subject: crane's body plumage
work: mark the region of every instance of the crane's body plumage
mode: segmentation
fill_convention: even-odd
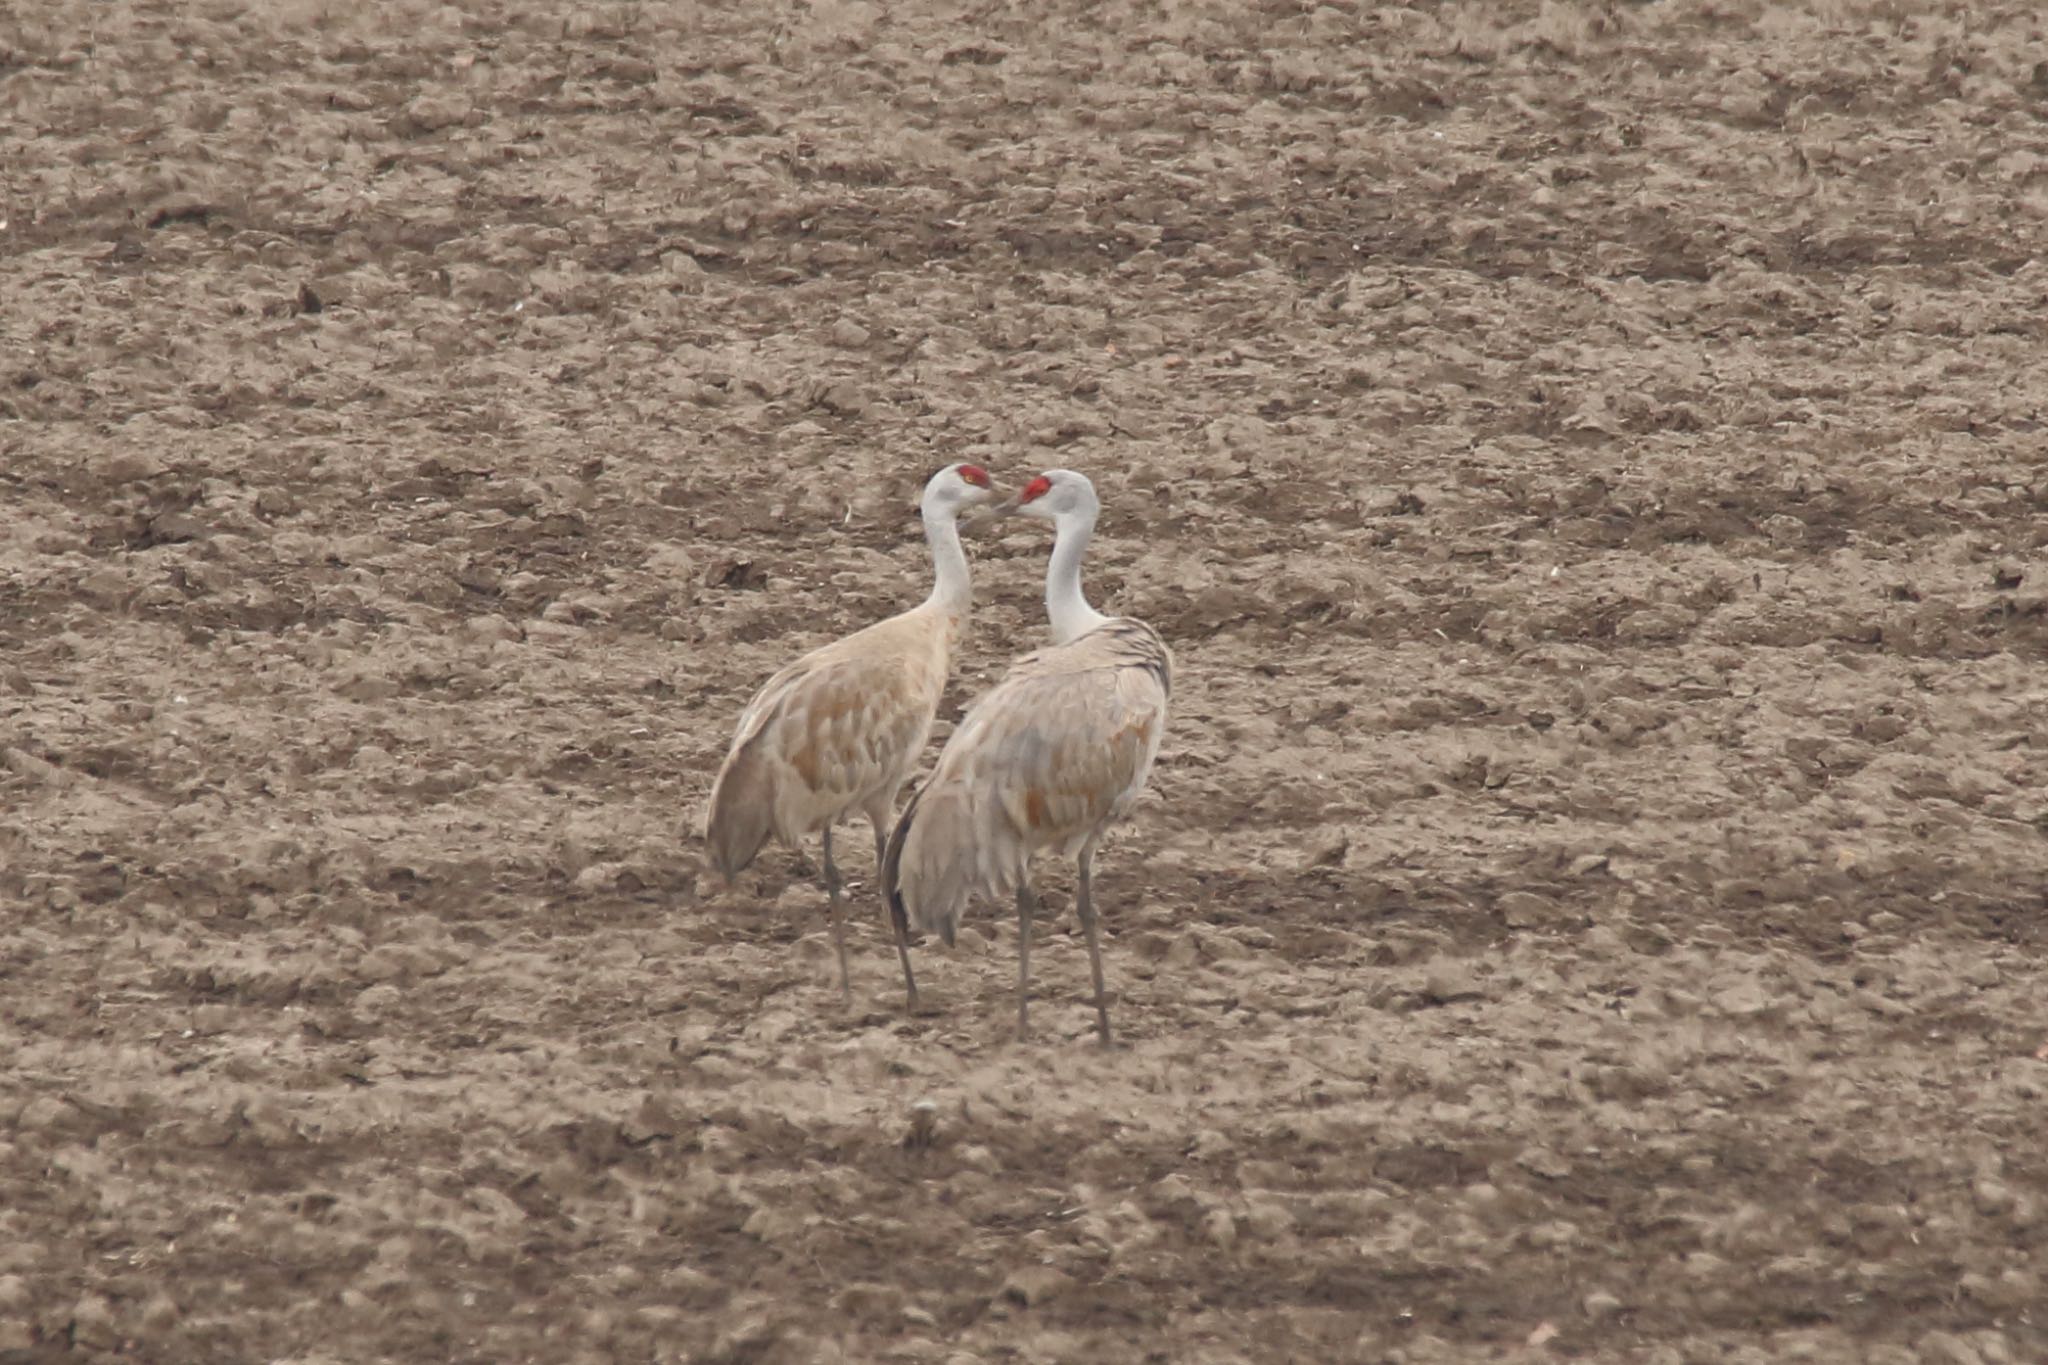
[[[1172,655],[1158,633],[1137,619],[1104,617],[1087,604],[1078,571],[1100,507],[1090,483],[1073,471],[1051,471],[1028,484],[1004,510],[1056,521],[1058,536],[1047,568],[1046,604],[1055,644],[1019,659],[998,684],[974,703],[944,747],[932,776],[904,810],[886,850],[881,875],[900,942],[913,924],[951,944],[970,901],[1016,894],[1019,917],[1018,1028],[1026,1031],[1031,924],[1035,902],[1030,880],[1031,859],[1045,850],[1078,860],[1077,908],[1087,937],[1101,1040],[1107,1045],[1110,1035],[1092,890],[1092,857],[1107,827],[1129,814],[1144,790],[1165,730],[1173,673]]]
[[[867,815],[879,831],[887,829],[897,792],[915,769],[926,744],[946,683],[961,621],[928,602],[807,654],[774,675],[748,705],[715,784],[705,831],[715,867],[729,880],[750,864],[770,837],[790,846],[857,811]]]
[[[704,835],[711,863],[729,883],[753,861],[771,837],[793,848],[812,833],[821,833],[824,872],[843,994],[850,997],[850,980],[840,911],[840,880],[832,849],[832,827],[853,812],[865,814],[873,829],[878,868],[897,793],[916,767],[931,729],[971,600],[970,576],[956,526],[957,513],[994,496],[985,470],[958,463],[938,472],[927,485],[920,508],[936,569],[933,592],[921,605],[811,651],[772,676],[745,707],[705,809]],[[905,944],[899,931],[897,945],[911,999],[917,998]]]
[[[1140,621],[1116,617],[1071,642],[1029,654],[971,708],[946,746],[930,780],[906,810],[889,857],[896,902],[909,923],[950,943],[972,897],[1005,898],[1026,881],[1030,859],[1043,850],[1070,858],[1131,810],[1143,792],[1163,736],[1171,686],[1172,656],[1157,633]]]

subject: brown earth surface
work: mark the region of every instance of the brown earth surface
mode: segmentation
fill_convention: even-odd
[[[2036,1362],[2048,1359],[2048,564],[2048,20],[2024,2],[897,5],[38,1],[0,17],[0,796],[0,1360],[122,1353],[156,1361],[1251,1361]],[[1049,867],[1033,1040],[1012,1040],[1012,922],[983,907],[956,950],[919,950],[930,1014],[907,1016],[861,830],[853,836],[856,1006],[841,1009],[812,863],[776,849],[729,890],[701,870],[698,812],[740,706],[780,662],[917,600],[929,579],[912,503],[931,470],[967,457],[1013,485],[1049,465],[1088,471],[1108,504],[1089,579],[1098,603],[1155,623],[1180,659],[1173,723],[1151,793],[1099,863],[1118,1050],[1096,1049],[1067,867]],[[1041,635],[1042,527],[1014,524],[974,542],[981,597],[946,717]]]

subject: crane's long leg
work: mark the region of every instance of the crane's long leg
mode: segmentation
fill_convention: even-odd
[[[1029,966],[1031,933],[1035,899],[1027,881],[1019,885],[1017,896],[1019,922],[1018,1036],[1021,1041],[1026,1036],[1029,987]]]
[[[843,1002],[850,1004],[851,998],[848,959],[841,908],[841,877],[832,856],[832,828],[828,823],[823,832],[823,867],[829,902],[830,926],[839,962]]]
[[[1092,902],[1092,860],[1094,845],[1092,840],[1081,850],[1078,868],[1077,911],[1085,931],[1090,960],[1098,1019],[1100,1041],[1105,1048],[1111,1045],[1111,1031],[1106,1008],[1104,977],[1098,939],[1097,919]]]
[[[908,1009],[915,1013],[920,1002],[908,952],[907,925],[890,905],[889,911],[896,944],[906,983]],[[885,825],[888,821],[886,809],[880,814],[870,810],[869,816],[874,832],[876,864],[876,885],[886,903],[888,892],[883,884],[882,869],[886,854]]]

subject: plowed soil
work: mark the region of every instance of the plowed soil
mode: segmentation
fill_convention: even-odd
[[[2036,7],[1886,0],[1412,4],[640,4],[38,0],[0,19],[0,898],[0,1353],[187,1361],[1250,1361],[2037,1362],[2048,1358],[2048,473],[2048,24]],[[814,859],[774,849],[730,889],[702,870],[698,812],[741,705],[779,663],[919,599],[930,575],[912,509],[925,477],[963,458],[1012,486],[1047,466],[1089,472],[1107,504],[1088,579],[1097,603],[1153,622],[1179,656],[1174,718],[1151,793],[1098,863],[1118,1049],[1097,1049],[1068,867],[1047,866],[1034,1038],[1012,1038],[1015,930],[998,907],[917,954],[930,1012],[906,1012],[861,829],[842,842],[856,909],[854,1007],[841,1008]],[[978,602],[944,720],[1042,634],[1043,526],[1012,523],[974,539]]]

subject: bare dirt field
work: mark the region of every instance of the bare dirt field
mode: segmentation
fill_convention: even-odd
[[[968,1362],[2039,1362],[2048,1359],[2048,468],[2048,23],[2030,3],[919,4],[38,2],[0,20],[0,1360]],[[1108,506],[1088,577],[1098,605],[1150,620],[1178,653],[1176,706],[1152,792],[1098,865],[1119,1048],[1097,1049],[1068,868],[1048,867],[1033,1040],[1013,1041],[1011,917],[981,909],[957,949],[918,951],[929,1014],[907,1015],[862,832],[851,836],[856,1004],[843,1010],[812,864],[775,849],[730,890],[702,871],[698,813],[740,706],[780,662],[918,600],[930,577],[912,506],[924,478],[955,458],[986,463],[1006,487],[1060,465],[1094,476]],[[941,724],[1042,634],[1043,526],[1011,524],[973,540],[979,603]]]

